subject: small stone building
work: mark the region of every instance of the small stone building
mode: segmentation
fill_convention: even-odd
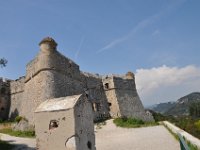
[[[93,115],[91,102],[89,102],[87,97],[84,93],[80,95],[76,95],[58,98],[48,100],[40,104],[37,108],[35,112],[35,123],[36,131],[37,139],[36,137],[37,143],[37,149],[42,150],[95,150],[95,139],[93,121]]]

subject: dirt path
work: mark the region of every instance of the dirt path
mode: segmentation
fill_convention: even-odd
[[[165,127],[160,125],[160,126],[149,127],[141,128],[135,128],[131,129],[119,128],[115,126],[112,122],[112,120],[108,120],[106,126],[102,126],[102,129],[97,130],[96,135],[96,144],[97,150],[180,150],[179,144],[177,140],[173,137]]]
[[[180,150],[179,144],[177,140],[172,136],[164,126],[159,126],[140,128],[127,129],[123,128],[116,127],[110,119],[101,129],[97,129],[96,132],[96,146],[97,150]],[[12,144],[18,145],[17,146],[14,150],[35,150],[35,146],[36,144],[35,139],[23,138],[15,137],[3,134],[0,134],[2,140],[7,141]]]

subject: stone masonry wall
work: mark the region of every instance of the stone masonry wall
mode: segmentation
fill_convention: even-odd
[[[26,107],[22,107],[21,112],[22,112],[22,116],[24,116],[28,119],[30,124],[33,124],[34,122],[34,112],[36,108],[39,104],[45,100],[53,97],[53,90],[52,92],[53,86],[54,74],[50,71],[44,70],[46,71],[41,71],[40,73],[29,80],[25,84],[24,101],[23,106],[27,106]]]
[[[146,114],[145,110],[139,97],[137,93],[136,87],[135,84],[135,80],[133,79],[124,79],[116,77],[113,78],[113,79],[115,86],[116,96],[118,101],[119,107],[121,114],[121,116],[134,118],[141,119],[144,121],[153,121],[153,117]]]
[[[109,111],[109,107],[106,95],[103,88],[102,78],[100,76],[84,72],[83,75],[85,77],[86,89],[86,93],[87,93],[89,97],[88,97],[91,102],[92,102],[94,114],[94,120],[96,121],[110,117]]]
[[[117,100],[116,93],[113,80],[113,77],[105,77],[107,78],[103,78],[102,80],[104,88],[104,89],[107,99],[109,106],[109,112],[111,116],[115,118],[117,117],[121,117],[120,109],[119,108],[119,104]]]
[[[108,100],[111,105],[110,109],[111,107],[110,114],[114,117],[130,117],[144,120],[145,121],[153,121],[153,117],[151,115],[147,115],[140,99],[137,93],[136,87],[135,84],[135,79],[134,77],[132,78],[125,76],[111,76],[103,79],[104,87]]]
[[[24,101],[24,89],[25,77],[20,77],[20,78],[14,81],[11,81],[10,86],[11,94],[10,92],[11,102],[9,114],[9,118],[13,120],[16,116],[21,115],[22,115],[21,112]],[[26,107],[25,105],[24,107]]]
[[[48,99],[62,97],[71,95],[80,94],[84,92],[84,86],[81,81],[80,71],[79,70],[79,66],[77,65],[69,59],[68,59],[61,54],[55,50],[54,52],[50,53],[45,53],[41,51],[39,53],[36,58],[27,65],[27,71],[25,85],[25,91],[24,96],[26,100],[24,104],[24,105],[28,107],[23,107],[22,109],[22,113],[30,122],[32,125],[34,122],[34,113],[33,113],[37,106],[42,102]]]
[[[2,78],[0,78],[0,120],[6,120],[8,117],[9,110],[10,104],[10,80],[5,80]]]

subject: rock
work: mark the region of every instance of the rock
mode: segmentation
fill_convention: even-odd
[[[30,125],[29,124],[27,120],[23,119],[19,122],[17,123],[15,123],[12,127],[12,129],[15,131],[33,131],[34,129],[34,127]]]

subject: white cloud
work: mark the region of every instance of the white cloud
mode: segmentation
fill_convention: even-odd
[[[192,65],[180,68],[176,67],[169,67],[164,65],[160,67],[148,69],[140,69],[136,70],[136,83],[138,91],[141,97],[143,102],[146,104],[151,104],[159,102],[166,101],[176,100],[185,94],[190,94],[188,93],[200,90],[200,68]]]

